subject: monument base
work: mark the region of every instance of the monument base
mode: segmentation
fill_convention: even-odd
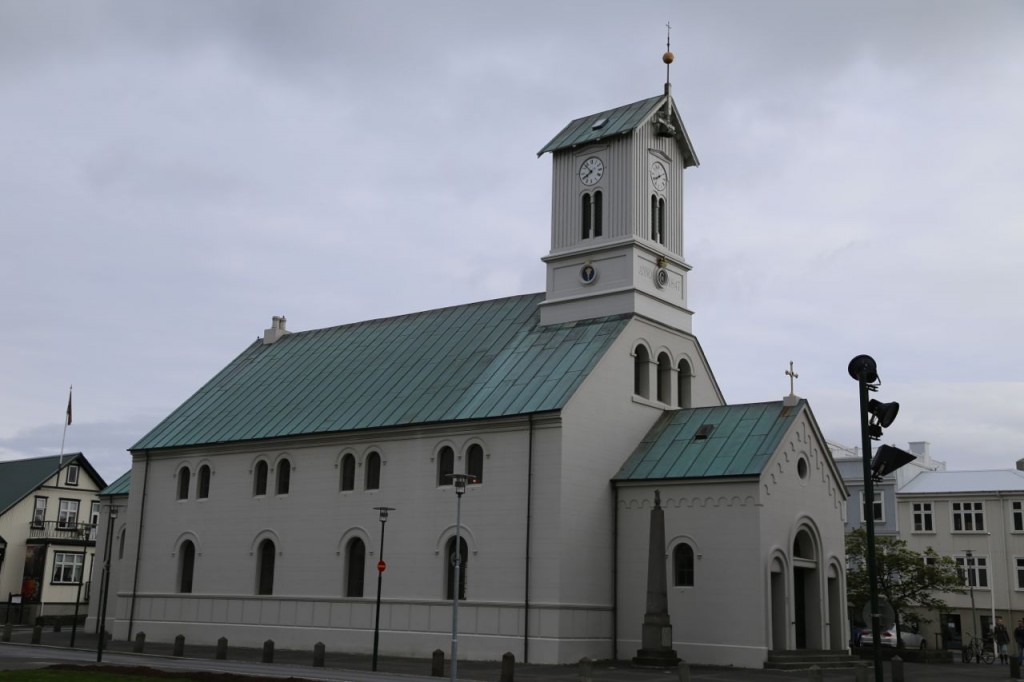
[[[641,649],[637,650],[637,654],[632,660],[633,664],[639,666],[664,668],[677,666],[681,660],[678,656],[675,651],[669,648],[658,648],[656,649]]]

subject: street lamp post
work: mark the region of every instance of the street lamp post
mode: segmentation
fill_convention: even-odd
[[[967,579],[971,603],[971,635],[978,636],[974,588],[976,577],[975,564],[973,550],[965,550],[965,555],[967,570]]]
[[[383,506],[373,508],[379,512],[379,518],[381,525],[381,536],[379,552],[377,589],[376,602],[376,611],[373,646],[372,671],[377,671],[380,615],[382,580],[383,573],[386,567],[383,557],[384,537],[385,525],[388,519],[389,512],[396,510],[394,508]]]
[[[118,507],[114,505],[108,505],[108,526],[106,535],[104,559],[102,593],[99,618],[99,634],[97,646],[97,662],[102,662],[103,650],[106,637],[105,623],[109,588],[114,522],[118,515]]]
[[[451,650],[450,681],[455,682],[457,678],[457,656],[458,608],[461,582],[461,498],[465,492],[467,483],[470,477],[466,474],[449,474],[449,478],[452,480],[457,498],[456,531],[454,546],[455,559],[454,564],[453,599],[452,631]]]

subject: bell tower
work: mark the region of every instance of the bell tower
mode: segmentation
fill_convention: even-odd
[[[687,307],[687,274],[690,269],[683,257],[683,171],[699,163],[672,97],[667,73],[674,56],[668,50],[663,57],[667,69],[664,94],[573,120],[537,154],[552,153],[552,215],[550,252],[543,259],[547,267],[546,297],[541,307],[542,325],[621,314],[640,315],[689,333],[692,313]]]

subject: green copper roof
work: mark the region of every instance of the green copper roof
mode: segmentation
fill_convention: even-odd
[[[629,319],[621,316],[539,327],[539,306],[545,295],[531,294],[286,335],[271,345],[255,342],[134,446],[132,450],[176,447],[504,416],[556,410],[562,407]]]
[[[108,486],[100,491],[99,495],[103,496],[126,495],[129,493],[131,478],[131,471],[130,469]]]
[[[666,413],[658,420],[615,477],[617,481],[664,479],[679,479],[758,475],[781,443],[782,438],[805,404],[802,398],[794,407],[785,407],[781,401],[774,402],[687,409]]]
[[[76,463],[101,487],[106,484],[81,453],[65,453],[67,454],[0,462],[0,515],[26,496],[32,493],[57,473],[58,467],[66,467],[72,463]]]

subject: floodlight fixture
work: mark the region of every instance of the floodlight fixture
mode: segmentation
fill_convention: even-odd
[[[859,381],[863,381],[868,384],[876,384],[879,380],[876,362],[871,356],[862,354],[857,356],[852,359],[848,366],[848,372],[853,379]]]
[[[873,480],[878,481],[888,474],[898,469],[917,458],[915,455],[893,446],[883,444],[877,450],[871,462],[871,469]]]

